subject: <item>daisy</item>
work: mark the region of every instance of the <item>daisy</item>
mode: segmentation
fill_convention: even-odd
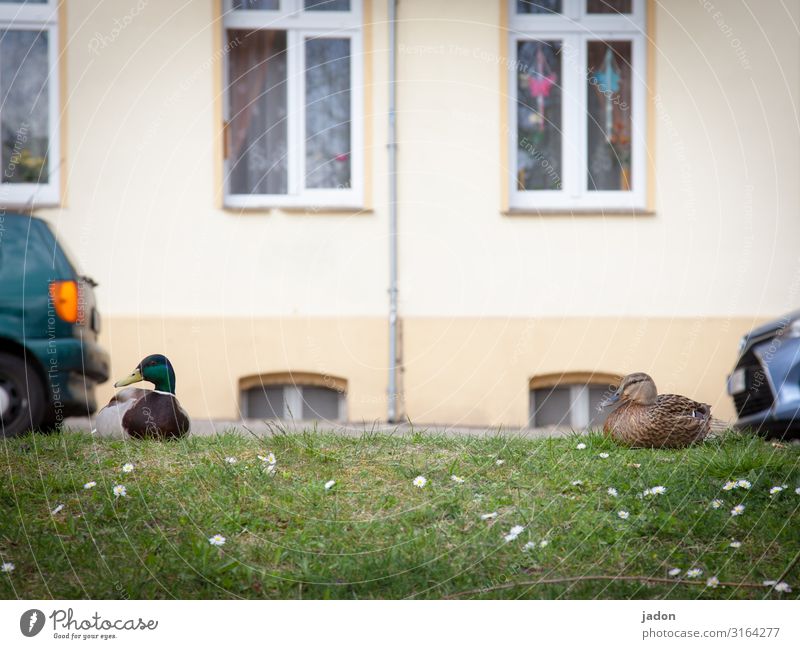
[[[793,592],[791,588],[786,582],[780,582],[774,585],[774,589],[776,592],[787,593]]]
[[[624,510],[621,510],[617,512],[617,514],[620,519],[627,520],[629,517],[629,512]]]
[[[540,541],[539,546],[542,548],[546,547],[549,543],[549,541],[545,539]]]
[[[326,482],[324,486],[325,490],[329,490],[337,483],[333,480],[328,480],[330,481]]]
[[[498,466],[500,466],[504,464],[505,462],[505,460],[501,459],[499,459],[494,463]]]
[[[125,473],[131,473],[134,469],[134,464],[130,463],[125,463],[122,467],[122,472]]]
[[[65,505],[63,504],[59,504],[51,511],[51,515],[53,515],[53,516],[57,514],[64,509]]]
[[[272,475],[275,474],[276,470],[277,469],[276,464],[269,464],[265,466],[265,469],[268,475]]]
[[[581,480],[576,480],[571,482],[572,486],[579,486],[583,485],[583,481]]]
[[[115,485],[113,488],[113,494],[117,497],[124,497],[127,495],[127,491],[125,486],[123,485]]]
[[[599,454],[599,457],[603,459],[607,459],[609,457],[609,453],[605,452]]]
[[[483,514],[480,516],[481,520],[488,520],[496,518],[498,516],[498,512],[494,511],[496,512],[486,513],[488,514]]]
[[[728,481],[723,485],[722,489],[726,491],[729,491],[736,488],[737,484],[737,482],[733,481]]]
[[[715,509],[719,509],[724,504],[722,500],[718,499],[715,499],[711,501],[711,507]]]
[[[94,481],[90,481],[86,483],[85,483],[83,487],[85,490],[91,489],[95,487],[97,483]]]
[[[423,476],[420,475],[413,479],[413,485],[419,488],[424,488],[427,483],[427,479]]]
[[[5,573],[10,573],[15,570],[15,564],[11,562],[3,562],[1,566],[0,567],[0,572]]]
[[[696,578],[702,576],[703,572],[701,569],[697,568],[693,568],[686,571],[686,576],[690,578]]]
[[[214,546],[223,546],[226,542],[226,538],[220,534],[216,534],[208,539],[209,543]]]
[[[529,541],[524,544],[524,545],[522,549],[524,551],[529,551],[535,548],[537,544],[533,541]]]
[[[681,574],[681,569],[676,567],[677,568],[673,568],[668,571],[668,575],[672,577],[675,577]]]
[[[734,540],[729,545],[729,547],[736,549],[740,548],[742,544],[740,541]]]
[[[710,588],[714,588],[718,587],[719,583],[719,579],[715,576],[711,576],[713,577],[708,578],[706,582],[706,586]]]
[[[745,506],[743,504],[739,504],[734,507],[730,512],[732,516],[737,516],[741,515],[744,511],[745,510]]]
[[[607,490],[608,495],[615,497],[618,496],[618,491],[613,487],[609,487]]]
[[[800,495],[800,487],[799,487],[795,489],[795,493],[799,495]]]
[[[769,494],[772,495],[779,493],[785,489],[785,485],[783,486],[774,486],[769,490]]]
[[[658,495],[664,494],[666,491],[666,487],[662,486],[659,485],[650,489],[651,494]]]
[[[587,447],[585,443],[578,443],[576,447],[577,450],[583,450]]]
[[[524,531],[524,527],[519,525],[515,525],[517,526],[512,527],[508,534],[505,535],[504,538],[506,542],[510,542],[514,540]]]
[[[225,462],[232,465],[236,463],[237,462],[237,458],[230,456],[225,458]]]
[[[267,464],[272,465],[276,464],[276,458],[274,453],[270,452],[265,456],[257,455],[258,459]]]
[[[736,481],[736,486],[746,489],[748,489],[751,487],[751,483],[747,480],[743,479]]]
[[[455,475],[451,475],[451,481],[455,482],[460,484],[465,482],[465,478]]]

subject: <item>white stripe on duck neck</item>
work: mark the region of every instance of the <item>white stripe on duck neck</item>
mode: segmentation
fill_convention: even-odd
[[[154,389],[153,388],[152,392],[159,394],[171,396],[175,396],[171,392]]]

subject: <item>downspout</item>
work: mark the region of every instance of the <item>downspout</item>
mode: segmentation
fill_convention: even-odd
[[[389,365],[388,388],[388,408],[387,419],[391,424],[398,420],[398,296],[398,256],[397,233],[397,165],[396,94],[396,34],[397,0],[388,0],[389,54],[388,84],[389,88],[388,107],[388,143],[389,217]]]

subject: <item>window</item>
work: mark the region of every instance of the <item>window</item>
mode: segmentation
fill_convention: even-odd
[[[612,386],[619,383],[619,376],[604,374],[596,374],[574,373],[542,376],[533,378],[530,383],[530,411],[529,425],[533,428],[555,426],[577,430],[585,430],[601,428],[608,413],[599,409],[599,403],[613,391]]]
[[[304,372],[271,374],[244,378],[240,381],[241,407],[242,417],[256,419],[345,421],[346,417],[346,396],[347,383],[344,379]]]
[[[511,32],[509,48],[510,136],[510,207],[532,209],[640,209],[646,206],[646,75],[645,0],[512,0],[510,4]]]
[[[58,203],[59,171],[58,106],[59,94],[57,68],[58,39],[57,26],[57,4],[55,0],[0,0],[0,159],[2,166],[0,181],[0,205],[23,206],[54,204]]]
[[[362,199],[363,130],[361,16],[361,2],[357,0],[227,0],[225,16],[226,44],[225,166],[226,206],[235,207],[308,206],[360,206]]]

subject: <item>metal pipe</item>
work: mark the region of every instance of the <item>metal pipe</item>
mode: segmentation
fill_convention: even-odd
[[[398,418],[398,258],[397,231],[397,164],[396,99],[396,36],[397,0],[388,0],[389,56],[388,85],[389,89],[388,122],[388,137],[389,225],[389,365],[388,388],[388,410],[387,417],[389,422],[396,422]]]

